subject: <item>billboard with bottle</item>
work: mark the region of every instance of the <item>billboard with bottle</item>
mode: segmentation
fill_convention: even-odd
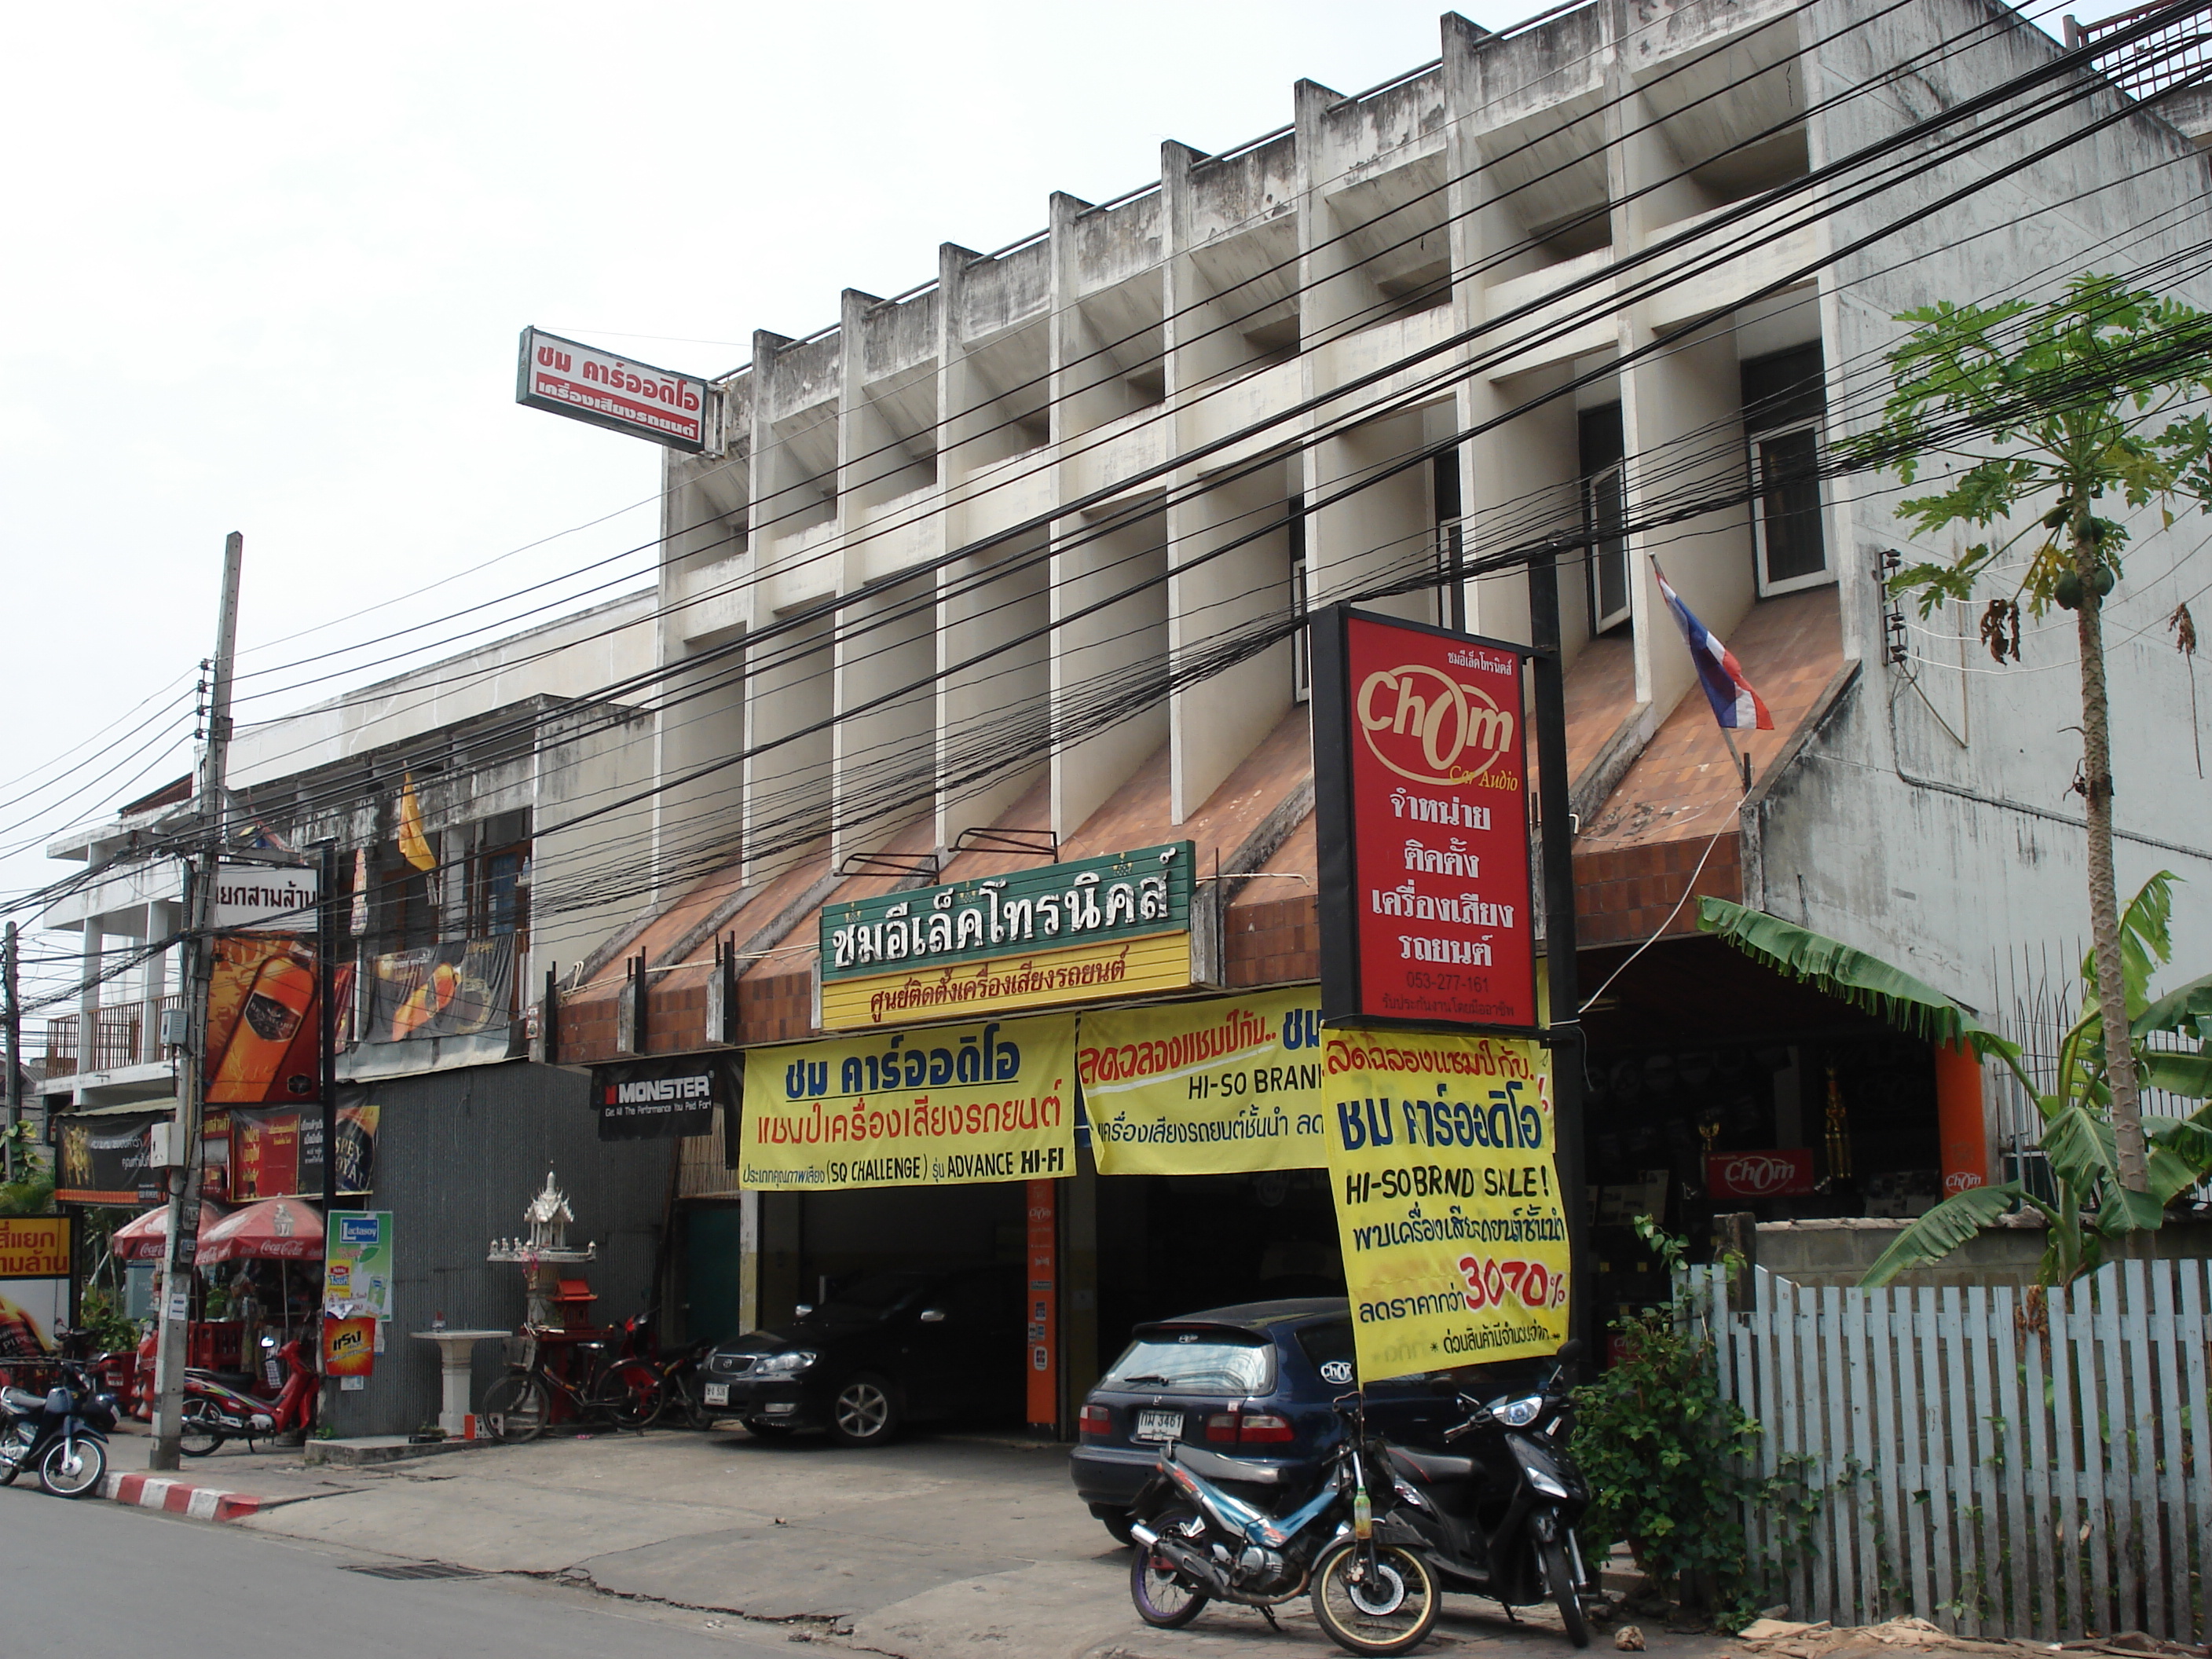
[[[210,1104],[306,1103],[319,1099],[321,975],[312,938],[252,931],[218,936],[208,1006],[205,1098]],[[334,989],[342,1004],[349,989],[352,970],[349,965],[337,969]]]

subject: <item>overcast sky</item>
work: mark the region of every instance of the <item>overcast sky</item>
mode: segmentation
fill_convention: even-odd
[[[241,670],[265,670],[240,718],[264,717],[319,698],[317,655],[597,561],[653,534],[654,447],[513,403],[517,331],[532,322],[672,368],[714,374],[746,360],[756,326],[801,336],[835,320],[844,286],[889,295],[933,276],[940,240],[990,250],[1042,228],[1052,189],[1099,201],[1155,179],[1164,137],[1217,151],[1287,122],[1298,76],[1356,93],[1437,55],[1436,0],[1053,3],[460,5],[11,7],[9,92],[0,111],[9,258],[0,267],[0,542],[17,711],[0,736],[0,888],[15,892],[61,872],[36,853],[51,832],[186,769],[189,746],[137,731],[210,650],[222,536],[246,534]],[[1467,5],[1475,21],[1501,27],[1531,7]],[[412,599],[410,591],[526,546],[511,558]],[[287,637],[378,605],[386,608],[298,639]]]

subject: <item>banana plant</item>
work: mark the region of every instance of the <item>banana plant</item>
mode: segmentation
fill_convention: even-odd
[[[1870,1011],[1913,1035],[1966,1048],[1979,1059],[2003,1063],[2036,1104],[2044,1126],[2038,1140],[2051,1168],[2056,1194],[2048,1199],[2017,1181],[1969,1188],[1915,1219],[1872,1266],[1861,1283],[1870,1289],[1948,1255],[2000,1217],[2021,1206],[2041,1212],[2049,1229],[2038,1280],[2047,1286],[2069,1283],[2101,1265],[2108,1245],[2130,1233],[2158,1227],[2167,1203],[2212,1176],[2212,1107],[2186,1117],[2145,1116],[2148,1188],[2133,1191],[2120,1180],[2094,961],[2083,961],[2084,1000],[2060,1043],[2054,1085],[2045,1091],[2023,1066],[2018,1045],[1984,1026],[1963,1006],[1889,963],[1774,917],[1717,899],[1702,900],[1701,926],[1768,965]],[[2171,872],[2149,879],[2126,908],[2119,930],[2130,1048],[2142,1085],[2194,1102],[2212,1096],[2212,977],[2203,975],[2154,999],[2149,981],[2170,959]],[[2197,1044],[2193,1053],[2150,1046],[2152,1038],[2178,1036]]]

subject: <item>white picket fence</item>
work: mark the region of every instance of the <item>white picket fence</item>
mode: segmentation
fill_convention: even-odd
[[[2208,1638],[2207,1572],[2212,1572],[2212,1432],[2208,1432],[2208,1367],[2212,1365],[2212,1263],[2125,1261],[2049,1294],[2002,1285],[1874,1291],[1804,1287],[1753,1268],[1750,1312],[1731,1312],[1721,1268],[1691,1269],[1692,1301],[1711,1321],[1724,1391],[1764,1427],[1762,1455],[1770,1474],[1796,1456],[1818,1500],[1810,1552],[1781,1569],[1792,1617],[1862,1625],[1909,1612],[1966,1634],[2063,1641],[2137,1629],[2169,1640]],[[1771,1561],[1783,1549],[1771,1515],[1751,1516],[1753,1546]]]

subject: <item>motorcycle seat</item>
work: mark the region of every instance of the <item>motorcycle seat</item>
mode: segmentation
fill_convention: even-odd
[[[1194,1446],[1178,1444],[1174,1448],[1174,1460],[1202,1479],[1262,1485],[1279,1485],[1285,1478],[1284,1465],[1229,1456]]]
[[[8,1409],[18,1413],[25,1413],[41,1410],[45,1404],[46,1396],[11,1386],[0,1389],[0,1404],[3,1404]]]
[[[1432,1483],[1462,1482],[1477,1478],[1478,1466],[1472,1457],[1425,1452],[1392,1445],[1388,1454],[1402,1472],[1419,1480]]]

